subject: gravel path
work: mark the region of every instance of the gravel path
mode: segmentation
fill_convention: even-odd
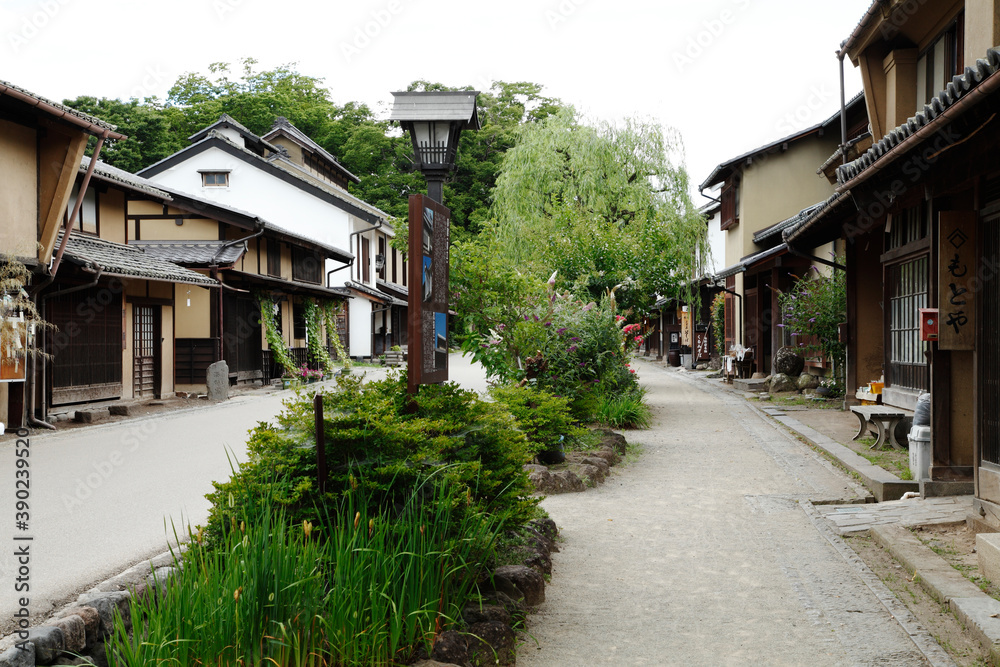
[[[556,554],[547,599],[529,619],[528,634],[519,650],[519,667],[549,667],[575,665],[922,665],[927,661],[860,574],[814,525],[807,500],[849,501],[857,497],[857,486],[814,452],[766,423],[743,401],[701,382],[650,364],[638,364],[655,416],[654,429],[626,433],[629,441],[644,445],[640,459],[615,473],[601,488],[547,498],[542,504],[561,528],[561,552]]]

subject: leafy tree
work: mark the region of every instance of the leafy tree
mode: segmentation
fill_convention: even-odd
[[[505,152],[493,196],[492,221],[481,242],[489,244],[491,261],[505,263],[541,278],[557,270],[558,285],[594,300],[616,288],[619,307],[641,314],[648,310],[657,296],[677,295],[685,288],[689,278],[698,274],[698,249],[706,246],[704,221],[689,199],[687,173],[669,159],[679,148],[679,138],[650,123],[630,119],[619,125],[582,123],[574,110],[566,107],[538,122],[520,125],[516,145]]]

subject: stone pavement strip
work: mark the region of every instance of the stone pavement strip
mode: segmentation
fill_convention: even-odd
[[[918,497],[875,504],[843,506],[834,505],[818,506],[817,510],[834,528],[842,536],[855,534],[869,530],[875,525],[898,524],[906,527],[929,524],[965,523],[966,517],[972,514],[972,496],[959,496],[922,499]]]
[[[547,497],[542,504],[561,528],[561,552],[553,555],[553,575],[543,603],[529,619],[517,657],[520,667],[550,667],[572,665],[948,665],[954,663],[842,541],[810,501],[849,503],[863,499],[864,491],[820,455],[760,417],[743,400],[712,388],[709,384],[648,364],[638,365],[656,421],[652,430],[627,432],[628,440],[644,447],[639,460],[616,473],[602,486],[583,493]]]

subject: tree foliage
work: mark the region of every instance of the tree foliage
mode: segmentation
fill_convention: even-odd
[[[617,287],[619,305],[638,314],[648,311],[657,296],[677,295],[699,271],[699,256],[705,256],[706,227],[689,197],[687,172],[670,160],[680,152],[679,139],[656,124],[632,119],[617,125],[606,123],[584,124],[572,108],[565,107],[537,122],[520,125],[515,145],[504,154],[494,193],[489,231],[481,240],[490,246],[488,257],[539,277],[558,271],[558,286],[595,299]]]

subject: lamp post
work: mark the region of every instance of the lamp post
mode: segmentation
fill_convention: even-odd
[[[448,343],[447,326],[449,283],[450,212],[443,204],[443,183],[454,169],[461,130],[480,128],[476,106],[477,91],[452,92],[393,92],[394,102],[390,120],[399,122],[410,135],[413,145],[415,166],[425,175],[428,195],[410,195],[408,220],[409,228],[408,248],[409,268],[407,328],[408,335],[407,392],[413,398],[421,385],[448,381]]]
[[[435,91],[431,92],[393,92],[394,102],[389,121],[399,121],[404,130],[409,132],[414,150],[415,166],[425,175],[428,197],[439,203],[443,203],[443,182],[454,169],[460,133],[465,129],[480,130],[476,102],[479,91]]]

